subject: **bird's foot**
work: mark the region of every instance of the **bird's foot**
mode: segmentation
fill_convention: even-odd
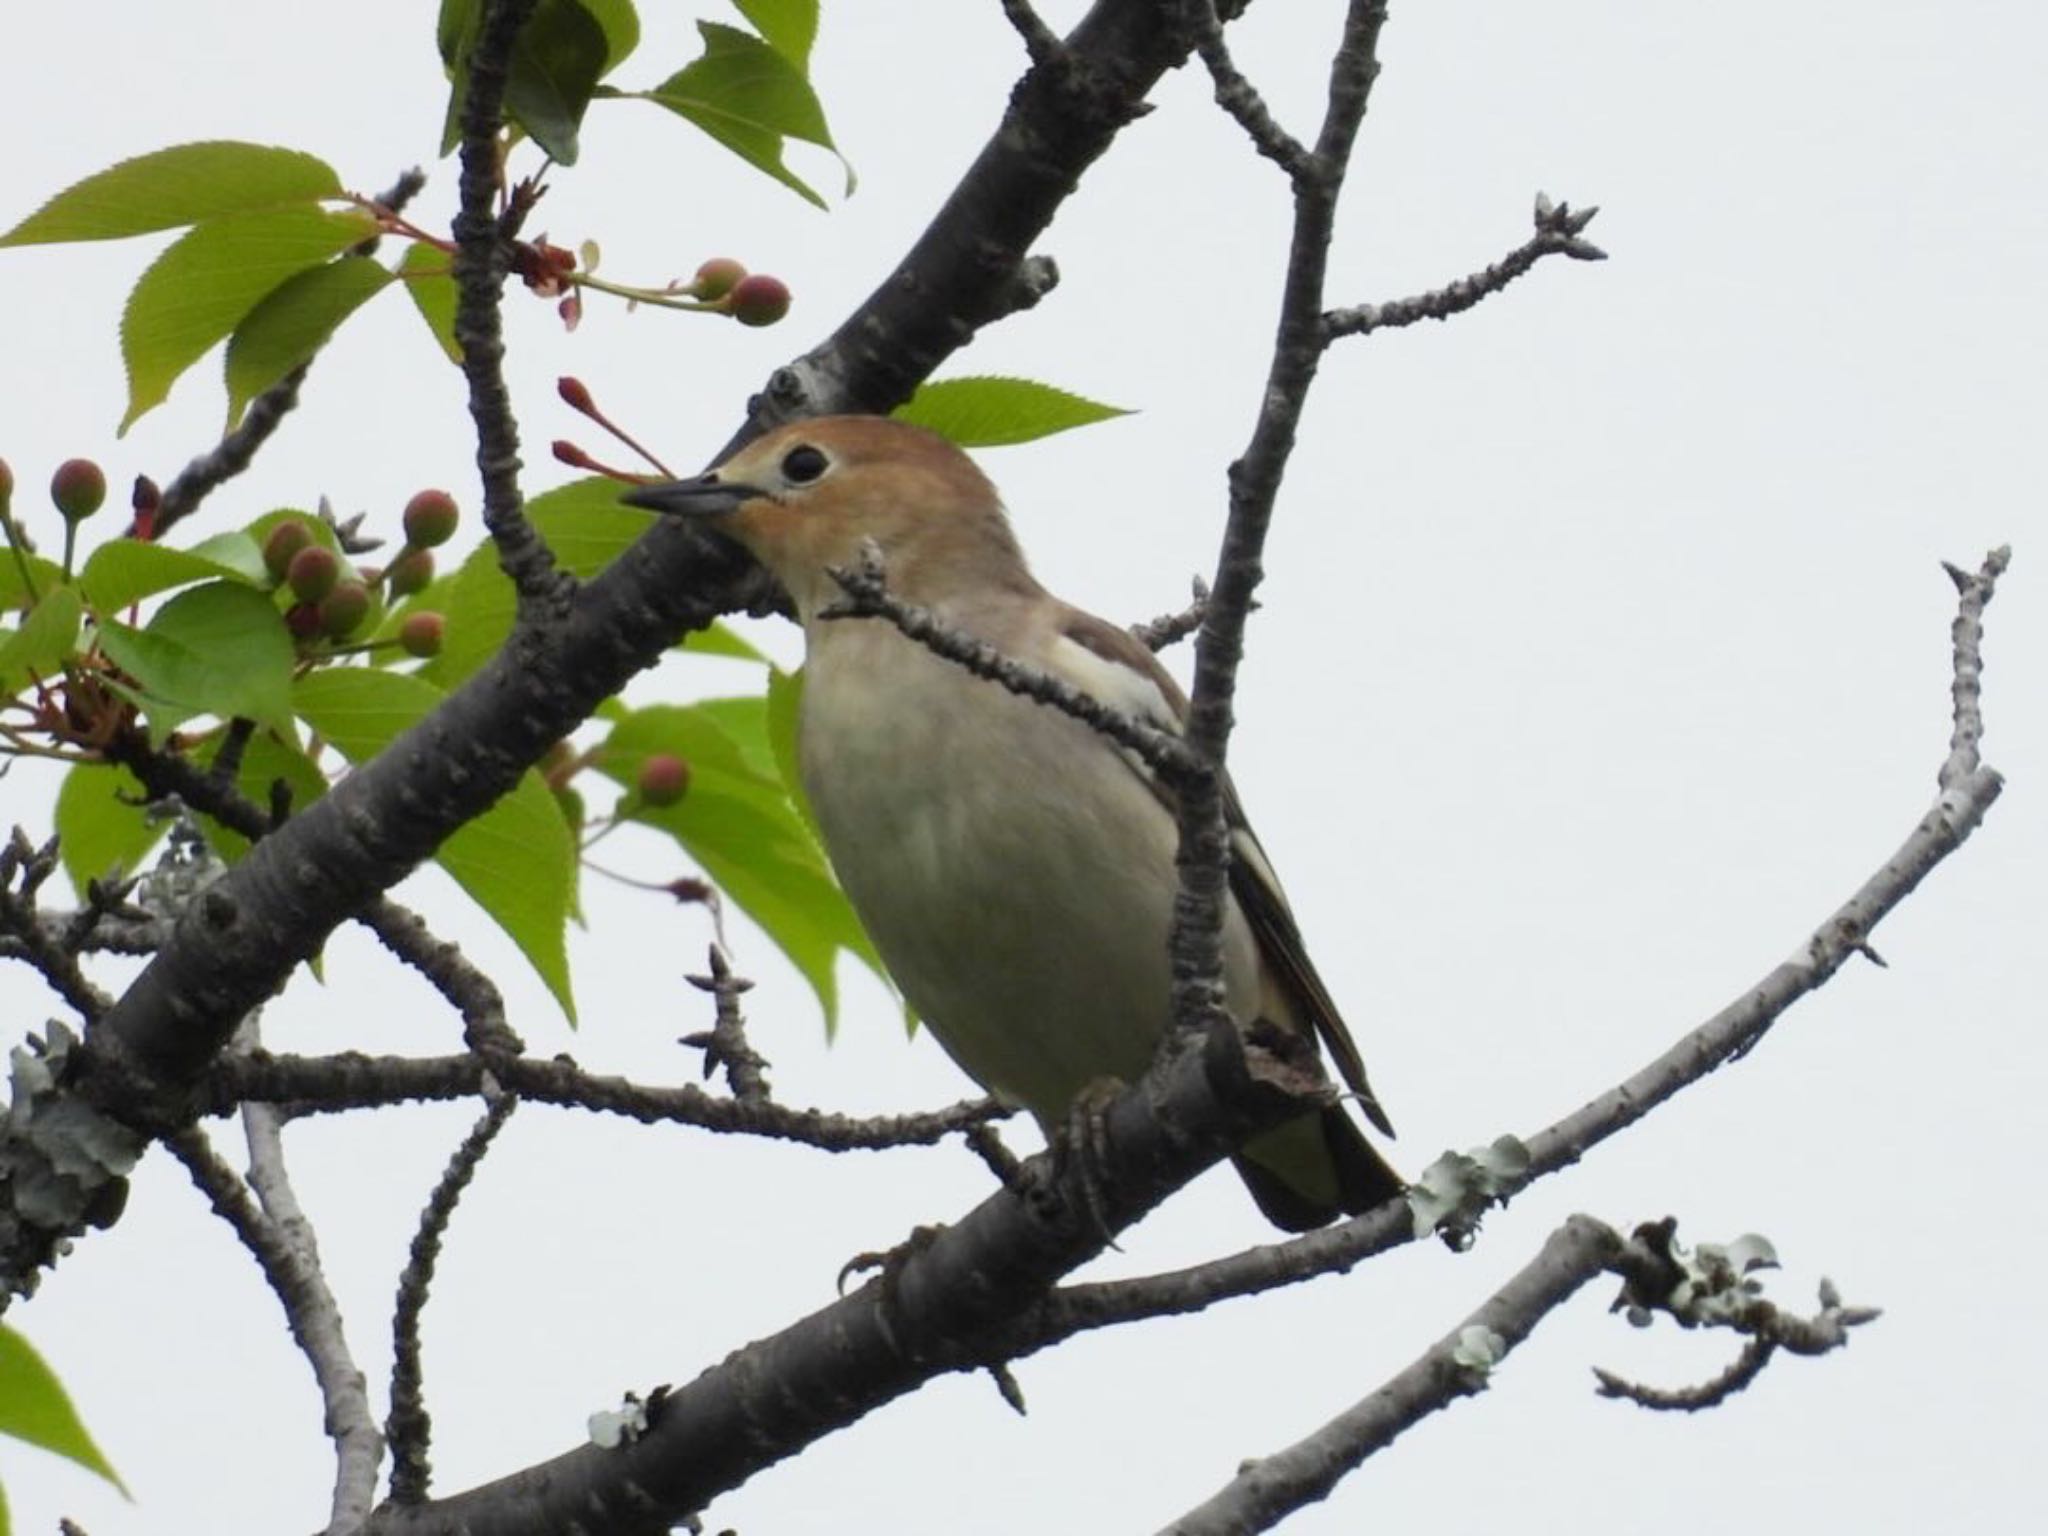
[[[849,1280],[858,1275],[879,1271],[885,1292],[893,1292],[894,1285],[904,1263],[911,1257],[927,1248],[946,1228],[941,1224],[917,1226],[902,1243],[885,1250],[862,1252],[851,1257],[842,1267],[837,1276],[837,1289],[842,1296],[846,1291]]]
[[[1102,1077],[1088,1083],[1075,1096],[1059,1134],[1053,1138],[1053,1178],[1061,1182],[1071,1168],[1088,1214],[1106,1247],[1120,1252],[1108,1219],[1105,1189],[1110,1161],[1107,1109],[1127,1085],[1113,1077]]]

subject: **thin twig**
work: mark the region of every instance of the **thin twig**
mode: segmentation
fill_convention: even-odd
[[[1064,46],[1060,38],[1037,14],[1029,0],[999,0],[1004,14],[1023,41],[1029,58],[1034,65],[1044,66],[1055,62],[1064,56]]]
[[[770,1064],[750,1044],[738,998],[755,985],[751,980],[733,975],[724,949],[716,942],[709,946],[709,975],[686,975],[687,983],[715,997],[715,1022],[713,1030],[684,1037],[681,1044],[703,1050],[705,1078],[723,1067],[736,1099],[749,1103],[767,1102],[773,1096],[764,1071]]]
[[[419,1327],[447,1227],[461,1197],[486,1152],[519,1102],[510,1094],[498,1093],[457,1149],[432,1192],[411,1245],[408,1262],[400,1276],[393,1319],[394,1363],[391,1385],[391,1410],[385,1426],[393,1457],[391,1497],[397,1503],[419,1503],[428,1496],[431,1472],[428,1454],[432,1423],[425,1405]]]
[[[113,999],[91,982],[78,965],[78,950],[64,943],[65,929],[56,927],[38,915],[36,893],[58,866],[57,843],[53,837],[40,848],[31,845],[22,829],[17,826],[5,846],[0,848],[0,932],[8,941],[2,954],[25,961],[84,1021],[95,1021],[112,1005]]]
[[[468,960],[454,942],[437,937],[418,914],[387,897],[379,897],[358,914],[356,920],[371,931],[392,954],[426,978],[463,1019],[465,1043],[471,1051],[490,1059],[522,1053],[525,1044],[508,1024],[502,993],[490,976]]]
[[[868,540],[855,567],[827,569],[846,596],[818,611],[822,621],[880,617],[935,654],[1018,695],[1066,713],[1132,751],[1177,789],[1210,776],[1205,764],[1175,736],[1109,705],[1058,677],[1018,661],[983,640],[949,624],[926,608],[898,600],[888,590],[879,550]]]
[[[338,1311],[310,1244],[310,1228],[301,1236],[274,1212],[261,1209],[238,1174],[216,1153],[202,1130],[190,1127],[167,1135],[165,1145],[186,1168],[193,1181],[255,1259],[284,1311],[290,1332],[315,1371],[330,1434],[336,1439],[338,1464],[332,1531],[352,1530],[360,1526],[344,1524],[345,1513],[359,1506],[352,1496],[361,1488],[365,1458],[370,1486],[361,1492],[360,1516],[366,1520],[382,1443],[362,1397],[363,1382],[348,1353]],[[295,1204],[284,1207],[301,1224]],[[257,1139],[252,1133],[252,1159]]]
[[[1999,578],[2010,565],[2011,546],[2001,546],[1988,553],[1975,576],[1951,564],[1943,563],[1960,596],[1959,610],[1951,629],[1953,658],[1951,693],[1953,726],[1949,754],[1938,775],[1938,784],[1944,789],[1968,779],[1980,767],[1979,746],[1984,730],[1981,709],[1983,616]]]
[[[1462,1323],[1373,1393],[1292,1446],[1244,1464],[1235,1477],[1211,1497],[1162,1529],[1162,1536],[1240,1536],[1269,1529],[1290,1512],[1326,1496],[1342,1478],[1423,1418],[1487,1387],[1490,1372],[1549,1314],[1611,1265],[1624,1247],[1618,1232],[1588,1217],[1575,1215],[1549,1237],[1539,1254]]]
[[[1230,54],[1213,0],[1186,0],[1185,10],[1195,47],[1210,75],[1216,103],[1239,125],[1261,155],[1277,163],[1296,185],[1316,175],[1319,163],[1307,148],[1278,123],[1258,91],[1237,68]]]
[[[380,1057],[344,1053],[322,1057],[255,1055],[222,1059],[197,1094],[203,1112],[224,1112],[249,1098],[278,1103],[299,1114],[378,1108],[398,1103],[443,1101],[479,1095],[492,1079],[522,1099],[622,1116],[646,1124],[679,1123],[719,1132],[759,1136],[835,1151],[865,1151],[937,1144],[977,1124],[1007,1117],[1014,1112],[989,1099],[966,1100],[942,1110],[894,1116],[854,1117],[805,1108],[713,1094],[693,1084],[658,1088],[585,1072],[567,1059],[501,1058],[486,1060],[470,1054],[426,1058]]]
[[[1188,606],[1178,612],[1159,615],[1151,620],[1129,626],[1130,632],[1149,649],[1157,652],[1198,631],[1206,610],[1209,595],[1206,583],[1197,575],[1192,582],[1192,599]]]
[[[1458,279],[1442,288],[1407,298],[1328,311],[1321,319],[1326,340],[1410,325],[1426,319],[1444,320],[1470,309],[1505,288],[1547,256],[1562,255],[1581,261],[1607,260],[1605,251],[1580,237],[1581,232],[1598,212],[1597,207],[1575,210],[1566,204],[1553,205],[1539,194],[1535,209],[1536,233],[1521,246],[1480,271]]]

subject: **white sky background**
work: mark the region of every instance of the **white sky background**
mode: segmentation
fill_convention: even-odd
[[[2037,1503],[2044,1353],[2019,1280],[2043,1260],[2035,1147],[2048,1055],[2032,954],[2040,933],[2048,528],[2040,514],[2047,20],[2022,5],[1472,3],[1397,10],[1341,233],[1334,298],[1376,301],[1444,283],[1523,240],[1533,191],[1600,205],[1604,267],[1550,263],[1470,317],[1340,348],[1315,395],[1274,535],[1239,706],[1236,775],[1399,1127],[1401,1166],[1548,1122],[1619,1079],[1765,972],[1889,854],[1929,803],[1946,743],[1950,586],[1937,566],[2012,541],[2016,566],[1989,615],[1986,755],[2011,781],[1987,828],[1875,936],[1889,971],[1854,965],[1743,1061],[1495,1218],[1467,1257],[1421,1243],[1351,1275],[1186,1320],[1080,1339],[1017,1369],[1031,1415],[1017,1420],[984,1378],[947,1378],[712,1506],[712,1530],[1146,1531],[1361,1396],[1467,1313],[1575,1209],[1623,1224],[1675,1213],[1690,1240],[1765,1232],[1787,1261],[1773,1294],[1805,1308],[1822,1273],[1887,1315],[1825,1361],[1784,1360],[1718,1413],[1660,1418],[1593,1397],[1589,1364],[1670,1386],[1713,1375],[1731,1344],[1624,1327],[1596,1285],[1501,1370],[1490,1393],[1424,1425],[1289,1531],[2012,1530]],[[451,1491],[567,1448],[622,1389],[679,1380],[830,1298],[839,1263],[980,1199],[987,1175],[957,1147],[844,1158],[525,1109],[458,1212],[426,1327],[437,1488]],[[513,302],[511,353],[532,491],[560,481],[548,439],[595,440],[550,388],[568,370],[684,467],[713,450],[769,368],[822,335],[885,274],[986,136],[1022,59],[994,1],[828,4],[814,72],[861,190],[821,216],[660,112],[627,104],[593,113],[582,166],[558,179],[533,230],[604,245],[606,276],[655,283],[723,253],[788,279],[798,307],[768,332],[594,303],[573,337],[537,301]],[[1095,172],[1046,240],[1066,279],[1044,306],[984,337],[950,371],[1019,371],[1143,410],[1136,418],[985,457],[1048,584],[1120,621],[1175,608],[1214,555],[1225,465],[1250,428],[1284,241],[1282,186],[1184,72]],[[19,1531],[299,1531],[324,1522],[331,1464],[307,1374],[251,1264],[165,1156],[151,1154],[120,1226],[89,1238],[12,1321],[49,1356],[140,1502],[130,1507],[54,1458],[0,1446]],[[315,150],[367,192],[418,160],[434,173],[422,218],[453,207],[429,7],[192,4],[38,7],[8,23],[0,225],[116,158],[191,139],[234,136]],[[0,437],[31,519],[53,463],[75,452],[165,480],[220,428],[214,361],[122,440],[114,312],[156,244],[0,254]],[[477,501],[461,387],[395,294],[348,326],[258,466],[212,499],[194,536],[324,494],[386,526],[423,484]],[[704,917],[591,881],[573,1035],[502,940],[437,876],[402,891],[501,977],[531,1049],[659,1081],[692,1076]],[[422,1199],[472,1111],[445,1107],[303,1125],[290,1143],[363,1364],[384,1379],[392,1283]],[[827,1052],[810,998],[755,933],[740,932],[754,1031],[784,1100],[865,1111],[935,1106],[967,1087],[928,1038],[906,1042],[880,989],[850,973],[841,1043]],[[457,1023],[364,936],[341,933],[325,991],[300,981],[267,1022],[278,1048],[449,1050]],[[1133,1231],[1096,1274],[1149,1272],[1270,1237],[1229,1175],[1214,1174]],[[1305,133],[1339,5],[1264,3],[1235,35],[1242,65]],[[628,82],[651,82],[693,53],[692,7],[652,5]],[[703,659],[643,680],[645,698],[751,689],[751,670]],[[0,819],[44,826],[50,777],[17,769]],[[10,1041],[56,1006],[19,971],[3,977]],[[659,879],[682,871],[662,844],[619,836],[604,858]]]

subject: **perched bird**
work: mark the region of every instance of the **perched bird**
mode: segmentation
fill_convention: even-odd
[[[965,454],[937,435],[884,417],[837,416],[793,423],[752,442],[703,477],[635,490],[627,502],[669,514],[701,517],[756,556],[789,592],[808,648],[799,727],[800,772],[836,873],[903,994],[957,1064],[988,1090],[1031,1111],[1050,1134],[1085,1087],[1108,1077],[1132,1082],[1146,1070],[1167,1024],[1177,833],[1171,794],[1135,756],[1069,714],[1015,695],[906,637],[889,619],[820,617],[843,593],[829,571],[857,567],[867,540],[881,553],[889,593],[1134,717],[1179,732],[1187,701],[1150,651],[1127,631],[1059,601],[1032,577],[992,484]],[[1348,1031],[1309,960],[1277,879],[1229,791],[1232,862],[1223,937],[1227,1007],[1237,1024],[1298,1060],[1315,1061],[1317,1036],[1372,1122],[1389,1132]],[[1374,1206],[1403,1187],[1339,1105],[1329,1105],[1261,1135],[1243,1146],[1235,1163],[1263,1213],[1283,1230],[1305,1230]]]

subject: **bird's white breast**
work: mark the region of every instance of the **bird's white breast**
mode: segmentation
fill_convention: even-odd
[[[986,1087],[1055,1120],[1082,1086],[1105,1075],[1133,1080],[1149,1061],[1167,1017],[1176,831],[1170,816],[1114,747],[1091,729],[932,655],[880,620],[812,624],[800,734],[803,776],[837,873],[906,997],[958,1063]],[[1233,1000],[1256,996],[1257,961],[1249,930],[1233,909],[1226,924],[1226,966]]]

